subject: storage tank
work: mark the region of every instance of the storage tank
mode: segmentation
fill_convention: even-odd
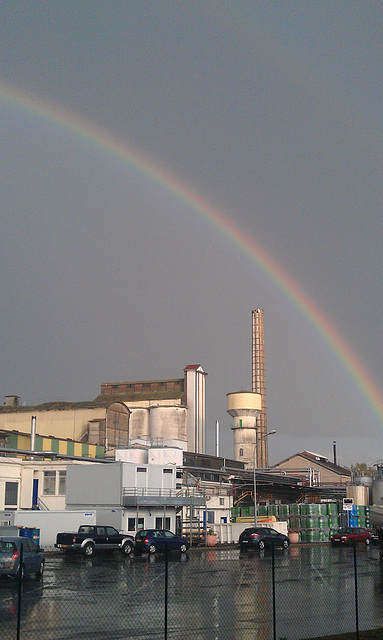
[[[181,440],[186,441],[186,408],[177,406],[159,406],[150,408],[150,422],[149,424],[150,436],[153,440],[157,438],[165,440]]]
[[[227,394],[227,411],[233,419],[233,425],[232,427],[234,439],[234,459],[248,464],[249,467],[253,468],[258,465],[258,451],[256,451],[257,438],[256,419],[261,412],[262,404],[262,399],[260,394],[251,392],[235,392]]]
[[[129,435],[129,439],[133,440],[136,438],[140,438],[147,439],[149,436],[149,409],[143,408],[133,408],[130,419]]]
[[[372,484],[372,504],[375,505],[383,505],[383,480],[374,480]]]
[[[366,506],[370,504],[369,487],[361,484],[354,484],[346,487],[346,496],[352,498],[355,505],[362,505]]]
[[[383,506],[383,461],[381,460],[374,465],[377,469],[377,477],[373,480],[371,492],[372,496],[372,504],[374,505]]]

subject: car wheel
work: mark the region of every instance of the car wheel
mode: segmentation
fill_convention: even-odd
[[[94,545],[90,542],[86,544],[83,549],[84,555],[87,557],[92,557],[94,553]]]
[[[180,553],[182,554],[186,553],[187,549],[187,548],[186,544],[181,544],[180,547]]]
[[[151,555],[155,553],[156,552],[156,548],[154,544],[150,544],[148,550]]]
[[[260,550],[263,550],[265,547],[265,543],[262,539],[259,543],[259,545],[258,545]]]
[[[371,540],[368,538],[365,540],[365,543],[367,546],[370,545]]]
[[[44,561],[42,561],[38,570],[36,573],[36,578],[38,579],[42,577],[44,572],[45,565]]]
[[[132,553],[133,548],[133,544],[130,542],[128,541],[124,543],[121,549],[121,553],[125,556],[130,556]]]
[[[286,549],[289,547],[289,542],[288,540],[284,540],[283,543],[283,548]]]

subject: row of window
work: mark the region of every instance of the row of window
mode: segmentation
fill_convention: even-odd
[[[146,473],[148,469],[147,467],[137,467],[137,472],[140,473]],[[169,468],[164,468],[163,470],[163,474],[171,474],[173,473],[173,469]],[[178,478],[178,474],[177,472],[177,476]]]
[[[44,471],[43,480],[43,495],[65,495],[66,487],[66,470],[62,471]],[[17,507],[18,505],[19,482],[15,481],[6,481],[5,486],[4,507]]]
[[[136,531],[144,529],[144,517],[138,517],[137,519],[133,517],[128,517],[128,531]],[[171,521],[170,517],[155,517],[155,529],[171,529]],[[136,525],[137,522],[137,527]]]

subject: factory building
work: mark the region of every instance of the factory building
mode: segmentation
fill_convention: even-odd
[[[100,456],[99,447],[103,447],[107,455],[113,455],[114,449],[128,446],[134,440],[148,441],[175,446],[187,451],[205,454],[206,405],[206,374],[201,365],[188,365],[184,370],[184,377],[178,379],[131,382],[105,383],[101,385],[101,393],[91,402],[54,402],[33,406],[21,406],[17,395],[7,396],[4,406],[0,408],[0,439],[3,447],[9,447],[16,437],[22,441],[24,450],[29,448],[32,419],[35,418],[36,432],[35,443],[47,444],[49,452],[54,447],[60,454]],[[85,452],[82,445],[87,445]]]

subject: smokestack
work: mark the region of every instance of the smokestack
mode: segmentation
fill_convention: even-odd
[[[267,426],[266,399],[265,363],[264,326],[264,311],[261,309],[256,309],[252,311],[252,391],[261,395],[261,411],[256,420],[257,439],[259,443],[259,451],[257,451],[257,466],[260,468],[268,468]]]
[[[333,461],[334,465],[337,465],[336,447],[336,441],[333,441]]]

